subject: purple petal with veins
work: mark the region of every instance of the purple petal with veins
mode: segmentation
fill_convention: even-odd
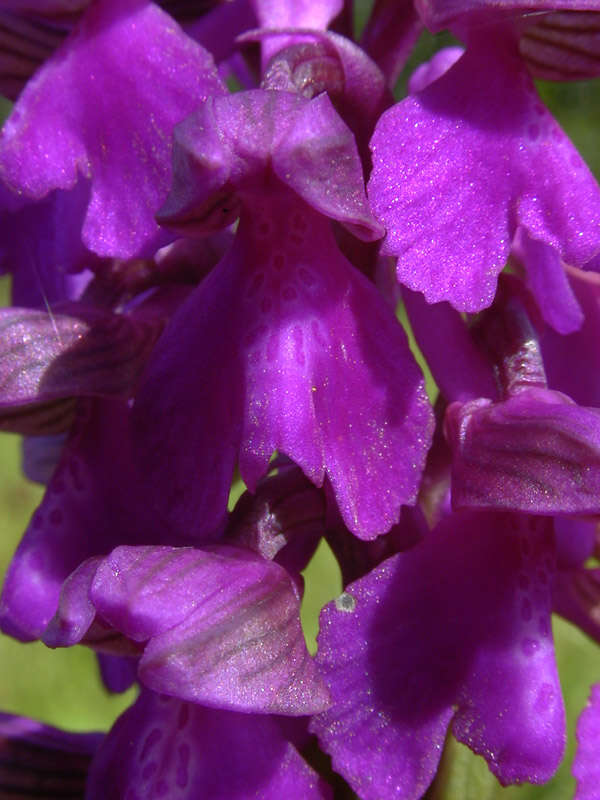
[[[56,401],[81,396],[128,395],[142,370],[160,330],[159,326],[143,320],[85,306],[65,306],[64,314],[13,307],[0,310],[0,427],[6,430],[25,433],[56,433],[48,428],[50,409],[57,407]],[[46,421],[45,430],[39,428],[42,419]]]
[[[446,412],[445,431],[453,452],[452,477],[452,502],[454,508],[476,507],[500,508],[537,514],[600,514],[600,409],[579,407],[566,396],[546,389],[530,388],[519,392],[505,401],[494,404],[487,400],[476,400],[465,404],[453,403]]]
[[[99,615],[112,626],[134,640],[149,640],[139,665],[140,681],[154,690],[206,705],[237,710],[299,715],[313,713],[328,706],[328,694],[306,649],[299,619],[299,598],[293,582],[283,568],[246,550],[221,546],[210,551],[187,548],[117,548],[100,566],[93,581],[91,599]]]

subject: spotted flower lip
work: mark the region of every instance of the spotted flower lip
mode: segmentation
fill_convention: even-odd
[[[457,738],[485,757],[491,770],[503,785],[518,781],[544,782],[553,773],[561,759],[565,740],[565,719],[551,636],[550,617],[550,587],[555,565],[551,521],[518,515],[468,512],[452,514],[410,551],[393,556],[363,578],[347,587],[345,599],[329,605],[322,611],[317,660],[332,694],[333,706],[312,720],[311,727],[343,776],[362,799],[373,800],[386,796],[392,786],[403,798],[421,798],[434,775],[448,726]]]
[[[135,704],[121,716],[98,750],[91,766],[87,794],[90,800],[104,800],[107,791],[113,791],[115,796],[155,797],[159,794],[185,798],[202,797],[208,800],[245,800],[250,794],[269,800],[285,797],[294,800],[332,800],[332,790],[299,754],[296,729],[282,723],[282,718],[274,715],[245,714],[203,707],[143,689]]]
[[[260,90],[210,100],[175,131],[175,184],[159,219],[201,234],[241,217],[232,248],[177,313],[161,339],[136,398],[134,416],[143,471],[151,485],[157,485],[180,528],[215,527],[224,510],[231,475],[237,459],[244,482],[254,490],[275,449],[291,458],[318,487],[328,478],[347,526],[360,537],[370,539],[386,532],[398,519],[401,505],[416,501],[416,490],[431,431],[431,413],[420,374],[409,351],[403,330],[375,289],[343,256],[334,240],[330,219],[336,220],[369,242],[382,232],[370,213],[362,184],[362,170],[352,135],[323,94],[311,100],[286,92]],[[185,491],[192,474],[198,476],[197,492]],[[190,415],[179,413],[174,421],[170,408],[190,408]],[[185,425],[185,436],[175,432],[180,424]]]

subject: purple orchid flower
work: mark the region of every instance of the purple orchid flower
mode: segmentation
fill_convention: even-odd
[[[554,571],[554,547],[551,521],[516,515],[471,512],[451,515],[410,551],[393,556],[362,579],[346,587],[345,593],[322,612],[317,661],[329,686],[333,702],[331,708],[314,718],[311,727],[338,769],[363,800],[392,796],[421,798],[434,775],[449,724],[454,735],[484,757],[502,785],[521,781],[544,782],[551,776],[561,759],[565,737],[565,720],[552,643],[550,623],[551,582]]]
[[[526,17],[508,18],[502,12],[565,7],[564,3],[461,2],[420,4],[425,21],[436,28],[450,23],[467,42],[466,53],[443,76],[386,112],[378,123],[372,144],[374,167],[369,184],[369,196],[375,214],[388,230],[381,252],[398,257],[397,279],[412,289],[423,292],[428,302],[448,301],[459,310],[476,311],[491,305],[498,277],[518,236],[533,286],[560,281],[560,260],[578,267],[593,264],[598,255],[600,224],[600,189],[578,153],[540,101],[517,43]],[[582,318],[571,315],[559,324],[560,333],[575,329]],[[598,3],[582,2],[576,7],[597,9]],[[568,292],[568,284],[564,275],[559,288]]]
[[[311,101],[285,92],[259,91],[212,99],[176,130],[175,185],[159,219],[188,233],[206,233],[241,218],[232,249],[176,314],[157,347],[134,405],[137,441],[147,480],[168,503],[180,528],[216,527],[223,515],[234,464],[238,459],[243,480],[254,489],[275,449],[290,457],[318,487],[328,476],[347,527],[365,539],[385,533],[398,518],[401,504],[414,502],[422,463],[430,440],[431,413],[420,374],[410,355],[403,331],[374,288],[344,259],[333,238],[329,218],[337,220],[365,239],[376,239],[381,231],[370,216],[363,190],[360,164],[351,134],[323,94]],[[191,478],[195,492],[187,491]]]
[[[169,16],[153,3],[142,0],[102,0],[89,6],[71,33],[25,86],[0,136],[0,178],[14,195],[13,208],[26,200],[39,200],[55,189],[73,189],[78,180],[90,181],[90,197],[82,227],[83,244],[98,255],[127,258],[145,253],[151,255],[165,239],[153,217],[166,196],[170,179],[170,137],[174,125],[210,94],[224,92],[211,55],[183,33]],[[128,189],[132,180],[138,188],[133,196]]]

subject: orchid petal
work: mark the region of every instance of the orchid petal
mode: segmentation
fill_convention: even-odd
[[[434,775],[450,720],[456,736],[486,758],[491,769],[503,784],[523,781],[544,782],[559,764],[564,745],[564,712],[551,638],[549,581],[553,572],[553,550],[547,522],[496,514],[454,514],[410,551],[390,558],[364,578],[347,587],[345,593],[322,612],[317,661],[331,690],[333,706],[310,723],[335,766],[364,800],[377,800],[393,793],[409,800],[421,797]]]
[[[600,765],[598,759],[598,743],[600,739],[600,684],[592,685],[590,696],[586,707],[582,712],[577,723],[576,734],[578,746],[573,764],[573,774],[577,781],[577,789],[575,793],[575,800],[597,800],[600,796]]]
[[[0,795],[5,798],[17,797],[27,800],[43,797],[51,797],[56,800],[83,796],[91,758],[104,738],[101,733],[68,733],[33,720],[0,712]]]
[[[222,517],[236,456],[245,482],[252,490],[264,473],[274,449],[290,457],[318,487],[329,477],[346,525],[361,538],[374,539],[398,521],[401,504],[415,503],[417,486],[431,434],[432,416],[419,371],[409,351],[403,330],[374,287],[341,257],[326,221],[293,197],[283,193],[256,218],[242,219],[233,249],[175,315],[156,349],[137,398],[134,414],[142,470],[152,486],[160,486],[160,492],[183,530],[211,527]],[[197,476],[197,489],[189,493],[190,475]],[[189,407],[190,415],[172,411]]]
[[[90,800],[104,800],[108,796],[125,797],[129,800],[157,800],[166,796],[173,800],[244,800],[251,796],[272,800],[327,800],[332,796],[324,783],[299,755],[273,717],[208,709],[144,690],[135,704],[120,717],[100,748],[92,764],[87,795]]]
[[[397,279],[424,294],[429,303],[447,300],[460,310],[476,311],[491,305],[498,275],[504,266],[518,225],[524,225],[532,237],[556,249],[562,260],[580,267],[597,254],[600,228],[600,188],[568,139],[541,103],[523,66],[500,36],[477,39],[460,60],[444,75],[421,92],[400,102],[381,117],[372,140],[374,167],[368,189],[374,215],[388,227],[382,253],[398,256]]]
[[[186,548],[122,548],[113,552],[97,570],[91,594],[95,607],[102,618],[134,640],[150,639],[140,662],[139,675],[143,683],[156,691],[211,706],[236,710],[294,714],[313,713],[328,706],[328,697],[306,648],[299,620],[299,601],[293,583],[282,567],[241,549],[222,547],[209,551]]]
[[[140,254],[145,247],[155,250],[161,235],[153,217],[167,193],[170,179],[170,135],[175,124],[210,94],[224,91],[210,55],[182,33],[173,20],[154,4],[140,0],[108,0],[90,5],[75,30],[28,84],[4,126],[0,142],[0,174],[11,189],[38,200],[52,190],[73,188],[80,173],[92,180],[91,198],[83,228],[83,240],[87,247],[100,255],[130,257]],[[160,95],[156,95],[155,86],[161,85]],[[132,184],[137,188],[133,194],[128,190]]]
[[[581,408],[559,392],[532,388],[520,392],[504,402],[474,401],[463,406],[454,404],[448,408],[446,419],[446,433],[453,451],[452,480],[452,500],[454,508],[475,507],[501,508],[539,514],[571,514],[600,513],[600,409]]]

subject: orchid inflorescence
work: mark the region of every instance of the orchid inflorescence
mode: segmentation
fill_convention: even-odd
[[[41,640],[52,648],[86,644],[97,652],[107,689],[118,692],[138,683],[139,697],[107,733],[71,734],[7,713],[0,719],[0,794],[105,799],[328,798],[354,795],[364,800],[421,798],[430,790],[449,734],[483,757],[501,785],[548,782],[564,756],[565,714],[552,637],[553,611],[599,642],[600,572],[589,561],[600,554],[600,187],[539,96],[534,79],[567,81],[600,76],[600,0],[376,0],[359,39],[353,35],[352,3],[335,0],[232,0],[225,2],[122,0],[0,0],[0,91],[15,102],[0,134],[0,258],[12,278],[12,306],[0,310],[0,430],[24,435],[24,474],[47,487],[7,571],[0,603],[0,628],[22,642]],[[322,611],[316,657],[307,650],[299,615],[304,569],[325,537],[339,564],[345,591]],[[600,683],[580,717],[575,767],[578,800],[600,798]],[[406,98],[396,102],[392,90],[423,29],[452,32],[456,42],[413,70]],[[405,332],[408,325],[434,381],[426,382]],[[247,487],[232,511],[227,510],[234,475]]]

